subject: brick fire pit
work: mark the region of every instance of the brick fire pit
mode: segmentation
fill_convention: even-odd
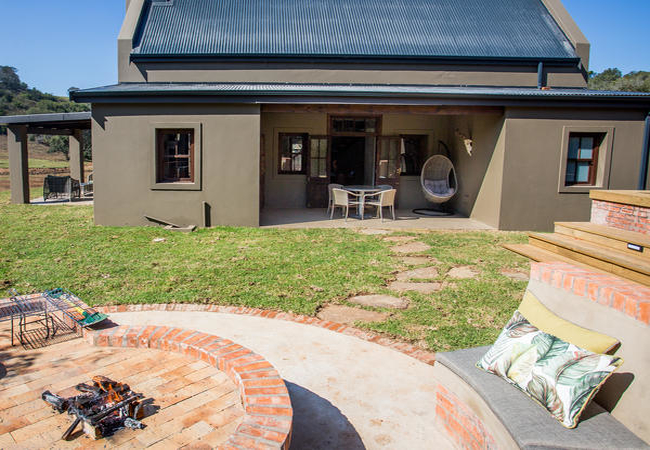
[[[6,334],[0,329],[0,418],[0,448],[32,446],[53,446],[64,448],[115,446],[128,443],[140,447],[165,444],[180,447],[189,444],[200,447],[289,448],[293,413],[287,389],[277,371],[263,358],[229,340],[189,330],[161,327],[114,327],[103,331],[86,333],[84,341],[74,340],[28,351],[7,346]],[[143,430],[121,430],[110,437],[94,441],[80,433],[68,442],[60,440],[61,435],[70,424],[70,419],[64,414],[60,415],[41,400],[40,395],[45,388],[63,395],[73,395],[75,385],[99,373],[128,383],[132,388],[152,398],[154,411],[142,421],[147,427]]]

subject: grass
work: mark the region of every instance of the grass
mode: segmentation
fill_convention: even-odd
[[[67,168],[69,164],[68,161],[63,160],[53,160],[41,159],[29,158],[28,163],[28,167],[36,169],[55,168]],[[9,159],[0,159],[0,169],[9,169]]]
[[[8,205],[8,192],[0,192],[0,293],[12,287],[24,293],[65,286],[93,305],[110,304],[190,302],[242,305],[314,315],[327,303],[344,303],[352,294],[388,292],[385,286],[403,266],[389,251],[390,244],[375,236],[367,236],[348,230],[289,230],[222,227],[185,234],[166,232],[158,228],[119,228],[93,226],[91,207]],[[477,279],[459,280],[433,296],[407,292],[412,305],[408,310],[395,312],[384,322],[358,325],[418,343],[427,349],[444,350],[486,344],[493,340],[516,306],[526,284],[510,280],[500,273],[502,268],[524,269],[527,261],[500,248],[500,242],[523,242],[524,234],[495,232],[437,232],[417,235],[418,239],[431,245],[430,255],[438,259],[441,281],[448,268],[459,265],[472,265],[480,274]],[[164,242],[154,242],[154,238],[165,238]]]

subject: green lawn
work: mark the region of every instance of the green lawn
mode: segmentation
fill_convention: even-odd
[[[91,207],[40,207],[8,204],[8,192],[0,194],[0,294],[12,287],[24,293],[59,287],[69,288],[91,304],[194,302],[241,305],[314,315],[327,303],[346,303],[345,299],[354,294],[387,292],[386,283],[394,278],[396,272],[405,268],[389,251],[390,244],[375,236],[367,236],[348,230],[283,230],[222,227],[188,234],[166,232],[158,228],[118,228],[93,226]],[[357,325],[390,334],[434,350],[445,350],[490,343],[516,307],[526,282],[514,282],[500,274],[502,268],[526,268],[526,260],[499,248],[502,242],[521,242],[525,239],[522,233],[485,232],[417,234],[418,239],[431,245],[430,255],[438,259],[442,279],[447,268],[458,265],[472,265],[481,273],[477,279],[461,280],[433,295],[406,293],[412,304],[408,310],[395,312],[383,323]],[[156,238],[164,238],[165,242],[152,242]]]
[[[41,159],[33,159],[31,157],[28,161],[28,167],[36,169],[53,168],[67,168],[69,165],[68,161],[53,160]],[[5,169],[9,168],[9,159],[0,159],[0,169]]]

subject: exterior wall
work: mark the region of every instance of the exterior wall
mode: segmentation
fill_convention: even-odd
[[[457,85],[510,86],[537,87],[537,65],[519,66],[449,65],[409,65],[401,63],[368,64],[350,63],[341,64],[325,63],[240,63],[233,62],[215,63],[128,63],[127,55],[120,70],[119,82],[262,82],[400,84]],[[565,67],[545,67],[548,86],[556,87],[586,87],[585,77],[577,68]]]
[[[274,208],[306,208],[306,175],[296,175],[278,174],[279,158],[279,133],[308,133],[312,135],[327,135],[327,114],[272,113],[274,114],[262,114],[261,127],[264,137],[266,173],[264,186],[265,194],[265,207]]]
[[[610,152],[611,164],[603,177],[602,189],[632,189],[636,187],[638,168],[640,164],[644,129],[644,115],[641,111],[529,108],[507,108],[506,113],[505,148],[500,218],[498,228],[506,230],[551,230],[555,221],[588,221],[590,216],[589,187],[566,192],[559,188],[565,130],[573,128],[581,129],[609,130],[607,139],[611,139]]]
[[[101,225],[145,225],[150,223],[144,218],[144,214],[182,225],[203,225],[203,202],[207,202],[211,209],[211,225],[259,226],[259,184],[260,114],[258,106],[225,105],[145,105],[95,104],[93,108],[93,140],[95,223]],[[156,124],[197,125],[201,131],[194,139],[200,150],[199,183],[190,190],[160,190],[152,186],[155,153],[154,128]]]
[[[499,226],[499,215],[501,204],[505,139],[504,120],[502,116],[455,116],[450,126],[451,135],[450,140],[453,147],[453,158],[458,180],[458,192],[452,200],[452,205],[457,212],[495,227]],[[457,130],[461,134],[472,139],[473,143],[472,156],[469,155],[462,140],[455,132]]]

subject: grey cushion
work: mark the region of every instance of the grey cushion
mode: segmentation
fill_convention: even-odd
[[[648,449],[648,445],[596,403],[591,402],[583,414],[577,428],[567,429],[551,416],[548,411],[515,387],[497,376],[478,369],[475,365],[490,347],[488,346],[436,354],[436,362],[444,365],[465,381],[483,398],[517,443],[523,449]]]

